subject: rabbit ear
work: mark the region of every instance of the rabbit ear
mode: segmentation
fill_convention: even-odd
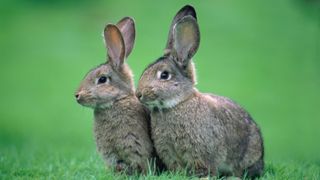
[[[178,22],[183,18],[188,15],[194,17],[192,18],[197,19],[196,14],[196,12],[194,8],[190,5],[186,5],[178,11],[178,12],[175,16],[171,24],[169,32],[168,39],[166,47],[167,50],[171,50],[173,46],[173,29],[177,22]]]
[[[104,37],[108,53],[109,59],[112,65],[113,66],[117,69],[123,64],[125,56],[125,46],[123,38],[120,31],[117,26],[112,24],[109,24],[105,27],[104,32]]]
[[[180,20],[174,27],[173,32],[173,50],[172,54],[178,62],[180,64],[181,64],[186,67],[186,66],[190,60],[196,52],[199,46],[200,38],[199,27],[197,21],[196,23],[196,19],[191,16],[186,16]]]
[[[125,56],[128,57],[132,50],[134,44],[135,38],[135,25],[134,20],[130,17],[124,17],[124,18],[120,20],[117,24],[117,28],[118,27],[122,34],[125,46]]]

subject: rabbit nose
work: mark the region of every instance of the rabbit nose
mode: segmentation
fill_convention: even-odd
[[[142,98],[142,93],[141,92],[137,92],[136,95],[139,100],[143,99]]]
[[[79,100],[80,98],[80,94],[76,94],[75,96],[76,100]]]

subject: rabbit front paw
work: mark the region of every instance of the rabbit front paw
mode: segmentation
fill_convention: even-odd
[[[120,173],[124,172],[125,173],[129,175],[132,175],[134,172],[133,168],[127,164],[122,160],[118,160],[116,163],[115,170],[115,172]]]

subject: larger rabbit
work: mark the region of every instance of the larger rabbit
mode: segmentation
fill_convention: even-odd
[[[169,170],[180,170],[189,169],[198,176],[215,175],[232,175],[240,177],[244,176],[253,177],[261,175],[264,167],[264,152],[263,141],[260,130],[249,114],[237,104],[228,98],[211,94],[201,93],[194,87],[196,82],[194,66],[191,59],[198,49],[200,38],[199,29],[196,17],[196,12],[192,6],[187,5],[180,10],[173,20],[170,30],[166,49],[164,55],[148,66],[141,76],[136,94],[142,103],[151,110],[151,128],[152,136],[157,153],[163,161]]]
[[[106,63],[100,65],[89,72],[83,80],[79,88],[76,93],[76,98],[79,103],[84,106],[90,107],[94,109],[94,132],[98,151],[102,154],[107,166],[118,171],[123,171],[129,174],[136,172],[146,172],[148,168],[148,162],[152,156],[153,146],[149,134],[149,130],[148,126],[149,116],[147,112],[139,101],[135,96],[131,70],[125,62],[125,58],[129,55],[133,47],[135,36],[135,26],[132,18],[126,17],[121,20],[117,25],[109,24],[104,28],[104,37],[108,52],[108,59]]]

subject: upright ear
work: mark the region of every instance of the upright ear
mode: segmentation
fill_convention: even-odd
[[[124,18],[120,20],[117,24],[117,26],[121,32],[122,34],[125,46],[125,57],[128,57],[132,50],[134,45],[135,37],[135,24],[133,18],[129,17],[124,17]]]
[[[183,18],[174,26],[173,31],[173,43],[172,54],[175,58],[178,63],[186,67],[190,60],[196,52],[199,46],[200,39],[200,35],[198,23],[197,24],[196,19],[191,16],[186,16]]]
[[[173,46],[173,29],[177,22],[178,22],[183,18],[188,15],[194,17],[192,18],[197,19],[196,12],[194,8],[190,5],[186,5],[178,11],[173,20],[170,27],[168,38],[167,42],[166,49],[171,50]]]
[[[117,69],[123,64],[125,56],[125,46],[123,38],[120,31],[117,26],[112,24],[107,24],[104,30],[104,37],[108,53],[109,61],[111,62],[112,66],[116,68]]]

